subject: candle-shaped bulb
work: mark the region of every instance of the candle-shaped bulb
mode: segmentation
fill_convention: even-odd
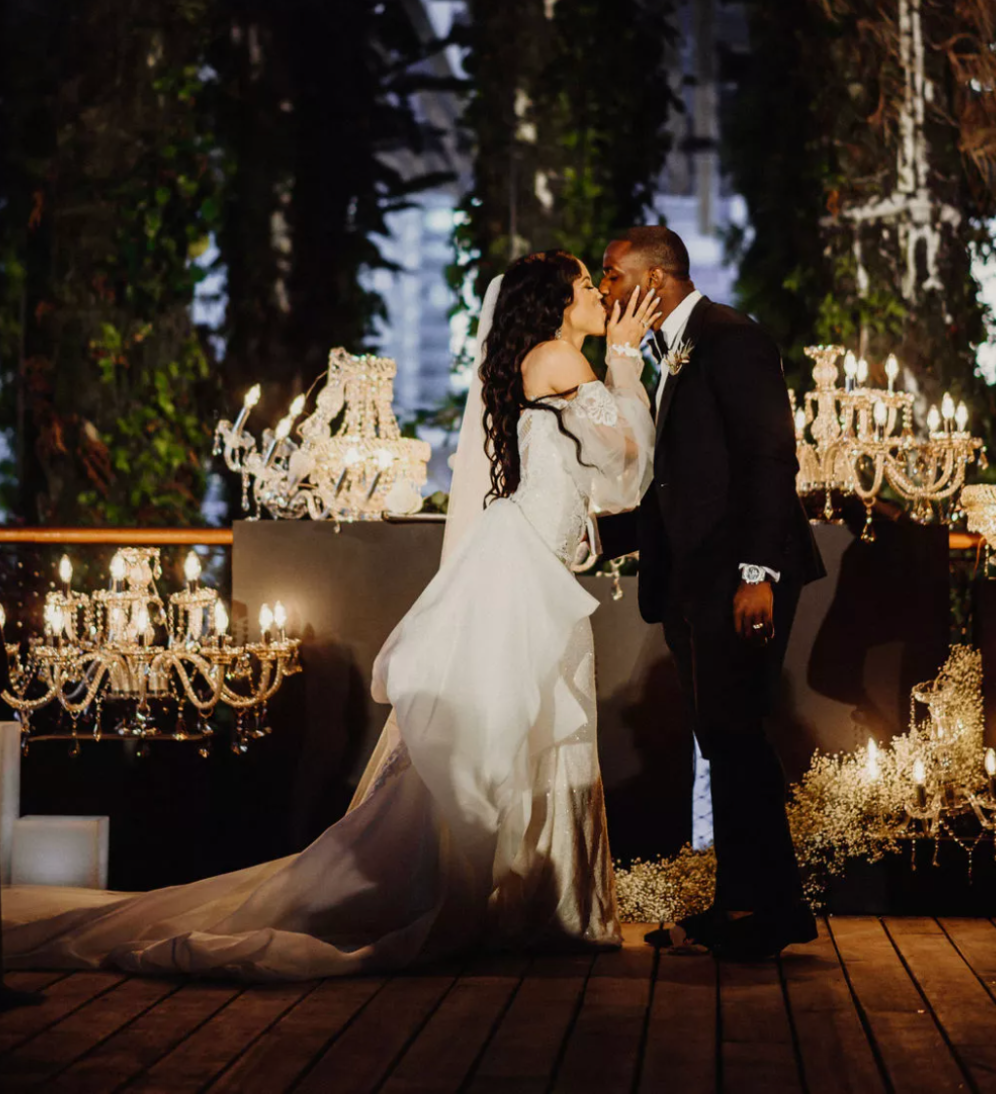
[[[864,358],[862,358],[857,361],[856,370],[856,379],[859,384],[864,385],[867,381],[869,370],[868,361]]]
[[[273,621],[278,629],[282,630],[286,626],[287,618],[287,613],[285,608],[279,600],[274,604],[273,613]]]
[[[195,551],[191,550],[186,557],[184,564],[184,574],[188,583],[194,583],[200,578],[202,571],[201,561]]]
[[[375,454],[377,465],[381,471],[387,470],[394,461],[394,456],[388,449],[379,449]]]
[[[795,427],[797,434],[801,436],[804,432],[806,425],[806,416],[805,412],[801,407],[795,411]]]
[[[141,638],[149,630],[150,620],[146,605],[140,605],[135,610],[133,614],[133,623],[137,638]]]
[[[353,447],[346,451],[343,459],[344,464],[348,467],[352,466],[362,459],[362,454],[357,448]]]
[[[51,626],[54,634],[58,636],[62,633],[65,625],[64,612],[58,605],[52,604],[50,614]]]
[[[288,417],[295,419],[302,413],[305,404],[306,398],[305,394],[299,394],[292,402],[289,409]]]
[[[858,365],[857,360],[853,352],[849,351],[845,354],[844,367],[845,376],[849,379],[854,379],[858,370]]]
[[[925,786],[926,780],[926,773],[924,761],[919,757],[914,761],[912,774],[914,785],[921,787]]]
[[[258,404],[261,396],[261,387],[259,383],[255,383],[247,392],[244,399],[244,408],[249,411]]]
[[[961,401],[958,405],[956,410],[955,417],[957,429],[961,432],[966,431],[969,419],[969,411],[965,402]]]
[[[217,635],[222,635],[227,632],[229,624],[229,618],[228,613],[223,602],[219,600],[215,603],[214,618],[214,624]]]
[[[885,373],[891,389],[899,374],[900,368],[896,354],[890,354],[887,359],[885,365]]]
[[[873,411],[873,417],[875,425],[881,427],[885,427],[888,417],[888,409],[884,403],[880,401],[875,401]]]
[[[932,405],[927,415],[927,428],[930,433],[935,433],[939,430],[941,421],[941,416],[936,405]]]
[[[950,394],[946,392],[942,398],[941,409],[941,414],[946,423],[955,417],[955,406],[954,401]]]
[[[274,621],[274,615],[269,605],[264,603],[261,607],[259,615],[259,624],[261,632],[264,634],[272,629]]]
[[[986,750],[984,761],[985,771],[990,778],[996,776],[996,749],[991,747]]]
[[[279,422],[274,432],[274,437],[275,441],[280,442],[284,441],[289,435],[293,422],[291,417],[287,416]]]
[[[59,576],[61,581],[67,585],[71,582],[73,574],[73,567],[68,555],[63,555],[59,565]]]
[[[110,566],[110,575],[115,582],[120,582],[124,579],[126,571],[126,567],[124,559],[119,551],[113,556]]]
[[[0,630],[4,629],[6,622],[6,615],[5,610],[2,604],[0,604]]]

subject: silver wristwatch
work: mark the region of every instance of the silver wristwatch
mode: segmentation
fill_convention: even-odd
[[[750,564],[745,564],[740,567],[742,579],[746,584],[756,585],[768,580],[769,575],[766,569],[762,566]]]

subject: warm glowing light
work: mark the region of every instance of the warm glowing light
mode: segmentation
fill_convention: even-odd
[[[261,632],[266,633],[272,629],[274,621],[274,615],[269,605],[264,603],[261,607],[259,615],[259,624]]]
[[[0,630],[4,629],[6,622],[6,615],[5,610],[2,604],[0,604]]]
[[[73,567],[68,555],[63,555],[59,565],[59,576],[61,581],[67,585],[71,582],[73,574]]]
[[[221,635],[227,632],[229,625],[229,618],[228,613],[223,603],[220,600],[215,603],[214,620],[214,624],[217,634]]]
[[[278,424],[274,432],[274,437],[275,441],[280,442],[284,441],[290,433],[293,422],[292,418],[289,416],[282,419]]]
[[[859,384],[863,384],[867,381],[869,370],[868,362],[864,357],[858,360],[856,367],[856,378]]]
[[[344,464],[348,467],[353,466],[362,459],[362,454],[356,447],[348,449],[343,458]]]
[[[955,417],[957,429],[962,432],[966,430],[969,420],[969,411],[964,401],[960,401],[957,407]]]
[[[890,354],[887,359],[885,365],[885,373],[891,385],[899,375],[900,367],[897,358],[895,354]]]
[[[287,613],[285,608],[279,600],[274,604],[273,615],[273,621],[278,629],[282,629],[286,626],[287,618]]]
[[[924,763],[922,759],[918,757],[914,762],[913,767],[913,780],[916,785],[921,787],[925,785],[926,779],[926,772]]]
[[[292,402],[289,409],[288,416],[292,418],[297,418],[303,411],[306,400],[306,396],[303,394],[299,394]]]
[[[884,427],[888,419],[888,409],[884,403],[880,401],[876,401],[873,410],[873,418],[876,426]]]
[[[996,749],[991,747],[986,750],[984,764],[986,773],[991,777],[996,776]]]
[[[61,634],[64,626],[63,613],[61,609],[56,605],[52,603],[47,603],[44,612],[44,619],[47,626],[55,635]]]
[[[391,452],[385,449],[380,449],[375,454],[378,467],[382,470],[386,470],[391,466],[394,461],[394,457]]]
[[[250,388],[245,395],[244,406],[247,409],[251,409],[257,405],[261,396],[261,386],[257,383]]]
[[[955,417],[955,406],[954,401],[950,394],[946,392],[942,398],[941,409],[941,414],[946,423]]]
[[[795,411],[795,426],[797,433],[801,434],[804,432],[806,425],[806,416],[805,412],[801,407]]]
[[[133,626],[138,637],[144,636],[149,629],[150,623],[150,619],[147,608],[142,604],[133,611]]]
[[[846,377],[853,380],[858,370],[858,365],[855,356],[852,352],[848,351],[845,356],[844,365],[844,370]]]
[[[941,417],[936,405],[932,405],[927,415],[927,422],[928,432],[935,433],[940,429]]]
[[[195,551],[191,550],[186,557],[184,564],[184,574],[188,583],[194,583],[200,578],[202,571],[201,561]]]
[[[869,738],[867,749],[867,774],[870,781],[877,781],[880,775],[880,768],[878,758],[879,752],[877,744],[873,738]]]
[[[123,557],[120,553],[116,553],[111,560],[110,569],[110,575],[115,582],[120,582],[124,579],[126,572],[126,565]]]

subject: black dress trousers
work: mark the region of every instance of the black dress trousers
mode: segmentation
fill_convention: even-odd
[[[735,569],[728,580],[671,589],[664,624],[665,639],[675,658],[687,707],[686,714],[710,767],[717,871],[716,907],[730,911],[781,910],[802,898],[801,880],[785,812],[786,782],[780,760],[765,732],[764,719],[774,701],[802,583],[792,572],[784,572],[774,588],[774,638],[765,646],[751,644],[735,633],[732,600],[741,576]]]

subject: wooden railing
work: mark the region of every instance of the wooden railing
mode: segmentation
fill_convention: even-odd
[[[233,542],[232,528],[116,528],[0,527],[0,543],[65,544],[112,544],[142,546],[190,545],[217,546],[231,546]],[[983,543],[982,537],[976,533],[953,531],[949,533],[950,550],[979,550]]]
[[[63,544],[113,544],[127,546],[157,546],[178,545],[231,546],[233,539],[232,528],[119,528],[37,527],[0,527],[0,543]]]

